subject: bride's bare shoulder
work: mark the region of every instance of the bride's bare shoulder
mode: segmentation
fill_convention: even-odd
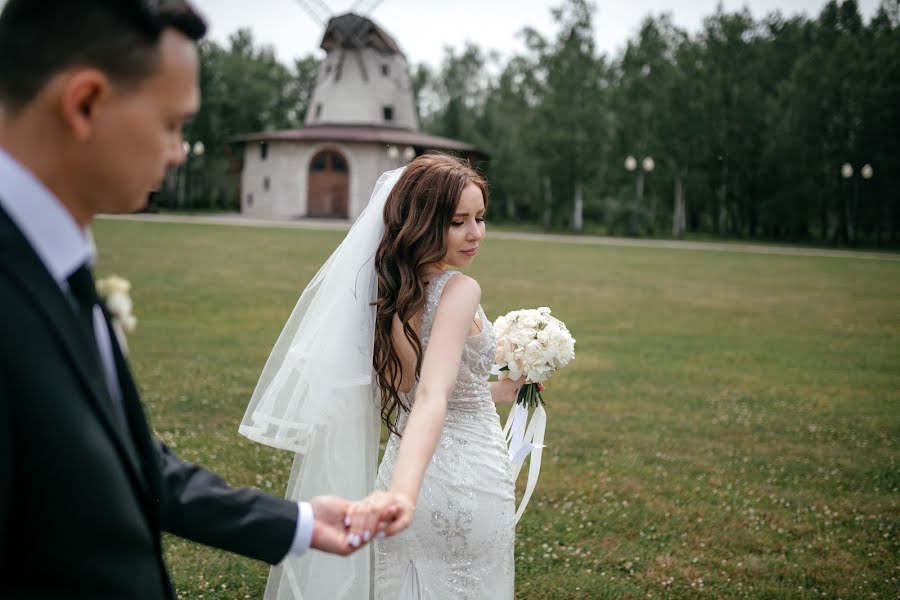
[[[443,295],[444,298],[453,298],[462,301],[468,300],[474,298],[477,302],[481,298],[481,289],[479,283],[473,278],[460,273],[451,277],[444,286]]]

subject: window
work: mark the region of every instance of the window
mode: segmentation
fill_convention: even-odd
[[[269,177],[265,177],[263,181],[263,187],[266,192],[270,189],[270,179]]]
[[[387,106],[383,106],[383,117],[385,121],[393,121],[394,117],[394,107],[390,105],[385,105]]]
[[[260,142],[260,159],[264,161],[267,157],[268,153],[268,143],[266,142]]]
[[[342,155],[336,153],[332,153],[332,167],[334,171],[339,172],[347,172],[348,170],[346,161]]]
[[[322,109],[322,105],[323,104],[319,103],[316,105],[315,112],[315,118],[318,119],[321,117]]]
[[[381,68],[382,75],[386,77],[390,75],[390,66],[387,64],[383,64],[382,63]]]
[[[310,171],[322,171],[326,170],[326,166],[327,152],[321,152],[313,158],[310,167]]]

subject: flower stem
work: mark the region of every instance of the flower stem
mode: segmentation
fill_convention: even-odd
[[[522,405],[529,409],[535,408],[538,406],[544,406],[545,404],[537,384],[533,383],[529,383],[522,386],[519,390],[517,398],[517,403]]]

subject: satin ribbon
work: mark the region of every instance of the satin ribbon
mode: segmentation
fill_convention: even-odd
[[[528,419],[528,409],[523,405],[516,403],[508,417],[503,432],[508,444],[509,457],[515,468],[514,481],[518,478],[526,457],[531,456],[528,476],[525,491],[516,513],[516,524],[520,520],[534,491],[539,475],[547,418],[544,408],[539,406],[535,409],[530,422],[526,427]]]

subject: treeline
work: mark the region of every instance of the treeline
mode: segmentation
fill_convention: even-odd
[[[756,19],[749,11],[727,12],[720,7],[695,34],[682,31],[665,14],[647,17],[620,55],[609,57],[596,51],[592,23],[594,7],[585,0],[568,0],[552,13],[557,33],[548,39],[533,29],[523,30],[524,51],[502,61],[473,44],[457,51],[448,49],[439,68],[416,65],[412,74],[422,125],[429,132],[475,143],[491,156],[485,166],[492,188],[492,218],[615,235],[680,236],[684,234],[838,244],[897,245],[900,234],[900,0],[885,0],[866,23],[855,0],[830,1],[816,17],[769,15]],[[247,33],[237,33],[229,50],[204,42],[203,80],[205,105],[190,131],[220,144],[229,134],[301,124],[317,70],[314,57],[298,61],[291,70],[276,63],[269,50],[255,50]],[[259,73],[248,65],[265,64]]]

